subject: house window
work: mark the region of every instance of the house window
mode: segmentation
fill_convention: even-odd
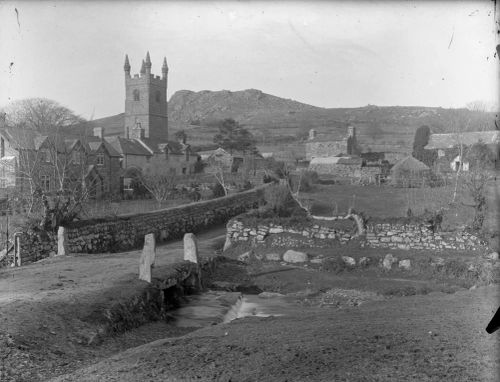
[[[50,177],[46,175],[42,175],[41,178],[41,187],[43,191],[49,191],[50,189]]]
[[[160,91],[156,91],[155,95],[155,99],[157,103],[160,103],[161,101],[161,93]]]
[[[182,168],[182,174],[186,174],[186,168],[184,168],[186,167]]]
[[[104,164],[104,154],[102,153],[98,153],[96,159],[96,164],[99,166],[103,166]]]
[[[81,154],[80,152],[75,150],[75,151],[72,152],[72,162],[75,164],[80,164],[81,162]]]
[[[6,179],[0,179],[0,188],[6,188]]]
[[[139,101],[140,99],[140,94],[138,89],[136,89],[133,91],[133,95],[134,101]]]
[[[50,151],[46,149],[42,149],[39,154],[41,162],[50,163],[51,161]]]
[[[444,150],[440,149],[438,151],[438,157],[440,158],[445,156],[445,154]]]

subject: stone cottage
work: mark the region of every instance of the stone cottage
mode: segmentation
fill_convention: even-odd
[[[351,126],[348,127],[347,135],[342,137],[336,137],[331,134],[326,134],[318,135],[315,129],[310,129],[308,139],[305,144],[306,148],[306,160],[311,160],[314,158],[318,158],[333,157],[341,155],[354,155],[359,154],[356,145],[356,141],[355,128]]]

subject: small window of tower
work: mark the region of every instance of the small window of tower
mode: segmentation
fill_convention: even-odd
[[[136,89],[133,91],[133,95],[134,101],[139,101],[140,99],[140,94],[138,89]]]
[[[157,103],[160,103],[161,101],[161,93],[160,91],[156,91],[155,95],[155,99]]]

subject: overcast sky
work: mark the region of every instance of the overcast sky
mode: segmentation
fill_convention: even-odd
[[[499,59],[494,57],[496,42],[493,1],[436,3],[427,1],[365,3],[361,2],[247,2],[160,2],[83,2],[16,2],[0,1],[0,106],[12,100],[30,97],[44,97],[56,100],[86,118],[113,115],[124,111],[124,55],[128,53],[133,73],[139,73],[141,60],[149,49],[155,74],[161,74],[161,62],[166,55],[170,67],[168,97],[178,90],[239,90],[254,88],[274,95],[324,107],[351,107],[368,105],[408,105],[460,107],[473,100],[497,102]]]

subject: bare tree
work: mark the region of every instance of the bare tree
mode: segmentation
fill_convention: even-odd
[[[458,153],[458,166],[455,170],[455,175],[454,188],[451,203],[455,203],[457,198],[459,187],[459,183],[463,169],[464,154],[464,150],[463,133],[469,130],[469,127],[471,123],[471,118],[466,116],[462,117],[456,114],[452,119],[452,127],[454,136],[457,143]]]
[[[481,100],[474,100],[476,101],[468,102],[465,107],[469,110],[479,112],[495,112],[496,110],[496,106],[491,103]]]
[[[170,198],[174,191],[176,183],[176,175],[166,169],[154,168],[152,165],[144,168],[142,172],[139,176],[139,180],[143,186],[147,189],[158,203],[158,207],[161,207],[164,202]]]
[[[466,191],[472,200],[473,204],[462,203],[465,205],[474,208],[474,216],[472,224],[472,228],[477,230],[482,228],[485,217],[487,201],[486,194],[488,185],[494,178],[494,170],[495,154],[483,143],[477,143],[468,149],[466,155],[470,165],[469,171],[463,177],[463,185]]]
[[[84,122],[84,119],[76,115],[74,112],[55,101],[43,98],[30,98],[12,102],[12,103],[4,109],[7,125],[18,128],[27,128],[39,131],[45,131],[62,128]]]
[[[11,157],[9,173],[15,178],[16,191],[15,196],[24,207],[28,218],[33,218],[38,221],[41,228],[47,230],[55,230],[59,225],[63,225],[79,217],[87,201],[91,195],[97,193],[100,183],[89,174],[89,149],[84,139],[76,139],[66,140],[58,135],[52,135],[44,136],[31,129],[11,129],[6,132],[9,136],[9,148]]]
[[[211,172],[224,191],[224,195],[227,196],[228,194],[228,185],[226,181],[225,170],[224,172],[225,169],[223,165],[219,163],[214,163],[211,167]]]

